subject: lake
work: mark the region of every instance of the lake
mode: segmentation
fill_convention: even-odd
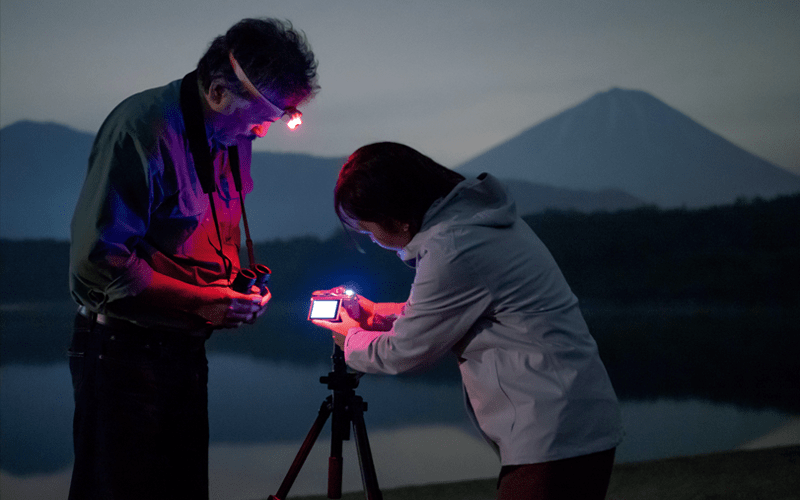
[[[212,498],[245,499],[265,498],[275,493],[329,390],[318,380],[332,369],[325,359],[317,365],[281,363],[243,356],[209,353],[209,405],[211,432],[210,475]],[[380,487],[387,488],[411,484],[493,477],[500,470],[496,457],[473,429],[466,416],[459,385],[451,381],[434,382],[426,379],[365,375],[356,392],[369,403],[365,417]],[[6,500],[66,498],[72,458],[71,425],[73,406],[71,385],[67,362],[40,364],[8,364],[0,367],[0,467],[0,497]],[[627,435],[617,454],[618,463],[728,450],[788,422],[791,415],[776,410],[747,408],[695,399],[623,400],[622,412]],[[330,449],[329,422],[290,493],[294,494],[325,493],[327,478],[327,459]],[[345,442],[343,490],[359,490],[361,485],[354,441]]]

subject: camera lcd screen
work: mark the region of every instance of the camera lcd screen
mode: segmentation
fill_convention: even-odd
[[[311,306],[309,314],[309,319],[325,319],[334,320],[338,318],[340,299],[315,299],[311,301]]]

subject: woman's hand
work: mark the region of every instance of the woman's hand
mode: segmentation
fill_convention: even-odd
[[[335,322],[327,320],[321,320],[317,319],[311,320],[313,324],[326,328],[332,331],[332,336],[335,342],[340,348],[344,348],[344,344],[346,337],[350,330],[352,328],[361,326],[357,320],[353,320],[345,308],[340,315],[340,321]]]
[[[345,337],[351,328],[356,327],[371,331],[390,331],[396,318],[397,314],[381,315],[375,313],[377,304],[359,295],[346,295],[346,287],[341,286],[328,290],[320,290],[313,292],[311,296],[335,296],[341,299],[341,306],[340,321],[336,322],[325,320],[311,320],[315,325],[322,326],[331,330],[338,346],[343,347]],[[393,311],[403,304],[385,304],[383,308]]]
[[[365,298],[356,294],[346,295],[347,287],[341,286],[328,290],[319,290],[312,293],[312,296],[318,296],[323,295],[334,296],[341,300],[341,309],[345,310],[351,318],[359,322],[359,326],[365,329],[370,329],[371,321],[373,315],[374,303]]]

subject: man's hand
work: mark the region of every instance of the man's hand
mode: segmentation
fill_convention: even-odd
[[[248,294],[243,294],[236,292],[229,288],[220,288],[216,289],[219,293],[217,297],[208,296],[208,301],[195,312],[207,320],[215,327],[228,328],[235,328],[247,323],[251,324],[266,311],[267,305],[271,297],[271,293],[261,296],[254,287],[254,293]]]
[[[260,295],[260,290],[256,287],[254,287],[254,293],[261,298],[258,309],[255,313],[251,315],[250,319],[245,321],[246,323],[251,324],[255,323],[258,318],[266,312],[268,303],[271,299],[272,296],[270,291],[267,288],[266,294],[263,296]]]

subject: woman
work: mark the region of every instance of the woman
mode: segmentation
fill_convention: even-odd
[[[457,355],[469,412],[501,458],[502,467],[498,484],[498,499],[604,499],[616,449],[623,436],[618,401],[574,296],[549,251],[517,214],[514,203],[497,179],[487,174],[468,180],[407,146],[393,143],[378,143],[359,148],[341,169],[335,192],[335,210],[345,225],[370,236],[376,244],[394,251],[417,272],[406,304],[373,303],[358,296],[358,307],[349,307],[338,323],[315,319],[314,323],[331,329],[350,367],[361,372],[394,374],[430,365],[451,350]]]

